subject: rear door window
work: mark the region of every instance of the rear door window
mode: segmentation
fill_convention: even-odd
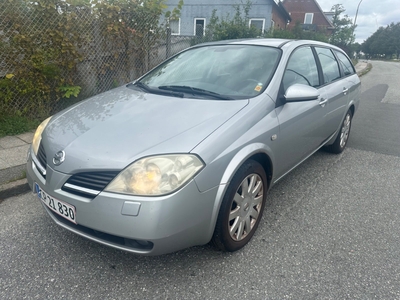
[[[326,48],[315,47],[317,54],[321,64],[323,75],[324,80],[324,84],[327,84],[336,80],[340,78],[341,76],[339,67],[338,62],[330,49]]]
[[[341,67],[345,76],[351,75],[355,73],[355,71],[353,65],[349,59],[342,53],[337,51],[335,51]]]

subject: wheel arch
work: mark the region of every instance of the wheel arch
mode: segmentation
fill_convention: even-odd
[[[273,174],[273,157],[272,152],[270,148],[264,144],[258,143],[254,144],[250,144],[243,148],[232,158],[224,172],[218,189],[214,203],[211,222],[210,223],[209,234],[210,238],[212,237],[217,220],[222,201],[224,197],[228,187],[231,180],[238,170],[246,161],[250,160],[254,160],[261,164],[265,171],[267,178],[267,186],[268,190],[271,185]]]
[[[329,146],[333,144],[337,137],[340,131],[341,125],[346,115],[347,114],[344,114],[342,119],[336,132],[331,139],[327,142],[326,142],[325,146]],[[356,107],[354,102],[352,102],[349,107],[346,111],[346,113],[350,110],[352,114],[352,117],[354,117],[354,112],[355,114]]]
[[[355,107],[354,103],[352,103],[349,108],[349,109],[352,113],[352,116],[354,116],[355,111]]]

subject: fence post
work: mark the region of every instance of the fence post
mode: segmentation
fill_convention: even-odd
[[[166,34],[167,32],[166,39],[166,59],[170,57],[171,55],[171,28],[169,27],[167,27]]]

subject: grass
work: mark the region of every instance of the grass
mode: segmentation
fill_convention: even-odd
[[[34,129],[38,126],[40,122],[39,121],[30,119],[22,116],[8,115],[2,112],[0,112],[0,137],[1,137],[9,135],[15,135],[30,131]]]

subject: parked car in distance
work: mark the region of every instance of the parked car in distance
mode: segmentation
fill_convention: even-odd
[[[38,127],[28,156],[27,177],[33,192],[37,194],[48,214],[55,223],[88,239],[119,249],[143,255],[157,255],[211,242],[220,250],[235,251],[246,245],[253,236],[262,217],[268,190],[285,175],[322,147],[334,153],[340,153],[346,148],[353,117],[359,104],[360,81],[350,60],[341,49],[325,43],[310,41],[271,39],[251,39],[215,42],[194,46],[172,57],[132,83],[98,95],[64,110],[47,119]]]

